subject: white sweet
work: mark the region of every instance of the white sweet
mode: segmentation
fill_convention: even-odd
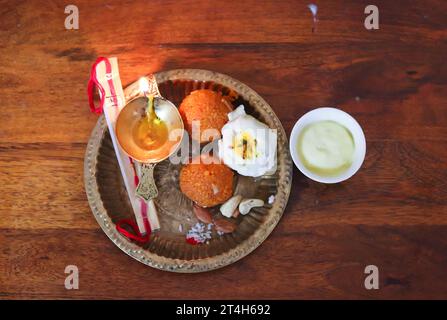
[[[243,105],[240,105],[234,110],[227,115],[230,122],[241,116],[247,115],[246,114],[245,109]]]
[[[222,139],[218,141],[219,149],[219,157],[225,164],[240,174],[245,176],[258,177],[263,175],[276,173],[277,133],[275,129],[271,129],[266,125],[245,112],[243,104],[228,114],[229,122],[225,124],[222,130]]]

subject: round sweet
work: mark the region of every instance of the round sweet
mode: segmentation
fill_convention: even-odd
[[[185,124],[185,128],[193,139],[199,140],[201,143],[211,141],[220,138],[222,128],[228,120],[227,114],[233,110],[232,105],[220,93],[205,89],[201,89],[192,92],[184,98],[180,105],[179,110]],[[200,137],[192,136],[193,121],[200,121]],[[213,129],[217,130],[215,137],[209,135],[204,131],[208,129]]]
[[[188,164],[182,167],[179,178],[181,191],[189,198],[201,207],[211,207],[222,203],[229,199],[233,194],[233,171],[223,164],[218,162],[218,159],[205,156],[201,156],[194,159]],[[211,159],[215,159],[215,163],[210,163]]]

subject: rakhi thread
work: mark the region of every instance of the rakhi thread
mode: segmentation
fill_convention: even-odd
[[[144,239],[140,242],[147,242],[149,241],[149,237],[152,229],[151,228],[147,213],[147,203],[142,199],[140,199],[140,203],[141,213],[143,218],[144,226],[146,230],[146,232],[147,240],[145,236]],[[129,157],[129,160],[132,166],[134,175],[134,180],[135,186],[138,186],[139,182],[139,178],[136,171],[135,167],[135,163],[131,157]],[[142,236],[138,229],[138,233],[141,238]]]
[[[105,97],[105,90],[99,82],[96,75],[96,67],[102,62],[104,62],[106,66],[106,73],[110,74],[111,70],[111,66],[110,62],[107,58],[103,57],[99,57],[92,66],[91,71],[90,77],[88,82],[87,91],[89,103],[90,108],[91,112],[98,114],[102,114],[104,105]],[[95,85],[100,92],[100,104],[97,108],[94,103],[94,99]]]
[[[99,57],[92,66],[90,77],[88,83],[87,90],[89,105],[91,112],[99,115],[103,113],[104,105],[106,97],[105,90],[99,82],[96,73],[96,69],[99,64],[103,62],[105,63],[107,81],[109,85],[112,101],[114,106],[118,106],[118,102],[114,85],[111,74],[112,68],[110,61],[104,57]],[[132,219],[122,219],[116,223],[116,230],[129,239],[142,243],[146,243],[150,240],[151,229],[147,214],[147,206],[142,198],[140,203],[141,207],[141,212],[143,219],[144,226],[146,230],[146,234],[143,235],[140,231],[137,224]],[[94,97],[95,87],[97,87],[100,93],[100,103],[98,107],[95,106],[94,101]],[[129,156],[130,163],[131,163],[134,175],[134,182],[136,186],[139,182],[139,178],[136,172],[133,160]],[[130,227],[134,233],[127,230],[124,226]]]

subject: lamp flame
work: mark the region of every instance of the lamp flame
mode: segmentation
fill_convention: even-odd
[[[141,93],[146,94],[148,92],[149,88],[149,81],[144,77],[143,77],[139,79],[139,88]]]

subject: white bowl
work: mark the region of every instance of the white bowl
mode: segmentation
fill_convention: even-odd
[[[298,169],[307,177],[315,181],[323,183],[337,183],[348,179],[358,171],[364,160],[366,152],[366,140],[362,129],[357,121],[352,116],[345,112],[335,108],[324,107],[312,110],[301,117],[294,126],[291,133],[289,149],[293,160]],[[297,142],[302,130],[311,123],[327,120],[332,120],[342,125],[350,131],[354,140],[355,146],[353,161],[350,167],[339,175],[335,176],[322,176],[309,171],[302,162],[298,154]]]

